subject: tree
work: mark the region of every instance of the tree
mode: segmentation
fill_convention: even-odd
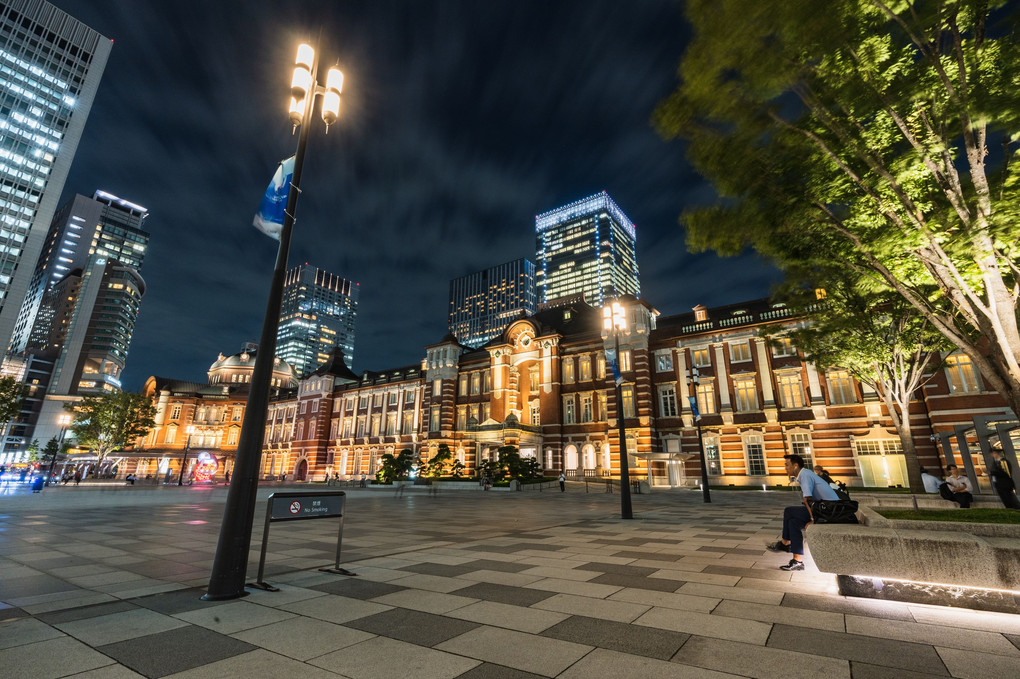
[[[30,443],[27,448],[28,462],[35,462],[39,461],[39,442],[37,439],[33,439]]]
[[[940,350],[949,348],[949,344],[916,309],[887,288],[856,273],[853,267],[838,269],[831,267],[823,274],[826,281],[824,292],[802,284],[780,290],[779,296],[789,302],[792,311],[806,316],[810,321],[785,333],[805,355],[806,360],[816,363],[821,369],[842,368],[879,395],[897,432],[903,451],[909,486],[912,492],[924,492],[908,408],[919,388],[931,377],[933,368],[940,363]],[[790,274],[796,280],[797,269]]]
[[[443,476],[447,466],[453,458],[453,454],[446,443],[439,445],[436,453],[424,466],[424,476],[431,478],[438,478]]]
[[[68,403],[64,408],[74,415],[69,431],[79,444],[93,451],[97,455],[96,469],[110,453],[126,446],[143,436],[154,426],[155,407],[150,399],[142,394],[123,392],[84,397],[79,403]]]
[[[42,451],[41,462],[45,464],[54,463],[55,461],[63,451],[61,450],[62,446],[56,437],[52,437],[46,444]]]
[[[990,386],[1020,414],[1020,333],[1016,303],[1020,290],[1020,171],[1015,159],[1020,120],[1020,47],[1012,37],[1017,17],[1004,0],[832,0],[820,4],[811,0],[690,0],[687,12],[696,34],[680,64],[678,89],[656,110],[655,121],[662,134],[689,140],[688,154],[699,171],[713,182],[722,200],[712,207],[691,210],[682,217],[691,250],[714,249],[722,254],[737,254],[749,245],[784,269],[795,264],[806,243],[814,242],[829,250],[853,253],[851,259],[917,310],[933,327],[969,357]]]
[[[0,420],[3,424],[3,441],[6,441],[7,432],[11,424],[20,412],[21,404],[25,394],[25,385],[13,377],[5,376],[0,378]]]
[[[381,458],[381,463],[380,468],[377,473],[377,479],[382,483],[391,483],[394,481],[404,479],[411,470],[415,462],[413,451],[409,449],[405,449],[395,456],[389,453],[384,454]]]

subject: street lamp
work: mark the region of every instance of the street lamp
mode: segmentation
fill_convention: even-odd
[[[58,417],[58,422],[61,426],[60,432],[58,438],[58,445],[57,449],[53,454],[46,478],[45,482],[45,486],[49,487],[56,460],[61,451],[66,431],[72,420],[71,414],[63,414]]]
[[[301,44],[298,49],[295,67],[291,81],[289,116],[294,126],[300,129],[277,258],[269,293],[265,317],[254,368],[218,542],[207,593],[201,598],[208,600],[238,599],[246,594],[244,587],[258,484],[258,472],[269,400],[276,342],[285,276],[300,187],[300,181],[309,131],[312,122],[315,97],[322,96],[321,117],[327,128],[338,119],[343,75],[337,67],[329,69],[324,87],[317,83],[318,55],[309,44]]]
[[[700,459],[702,483],[701,482],[704,503],[711,503],[706,458],[704,449],[701,425],[701,415],[697,406],[697,390],[700,383],[700,374],[697,367],[692,366],[690,373],[690,382],[692,394],[689,398],[697,429]]]
[[[627,332],[627,326],[624,306],[615,301],[603,308],[603,324],[602,339],[606,339],[612,334],[615,343],[614,372],[617,407],[617,420],[619,428],[620,450],[621,498],[621,518],[626,519],[633,519],[630,489],[629,468],[621,385],[623,381],[620,366],[620,349],[619,336],[621,332]]]
[[[183,485],[183,476],[186,465],[192,437],[195,431],[195,426],[188,426],[186,430],[187,434],[188,434],[179,476],[178,485],[179,487]]]

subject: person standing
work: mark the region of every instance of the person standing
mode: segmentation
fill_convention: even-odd
[[[559,474],[558,480],[561,492],[565,492],[565,475],[563,471]]]
[[[784,508],[782,538],[765,546],[770,552],[791,552],[792,558],[787,564],[780,566],[780,570],[789,571],[802,571],[805,567],[803,563],[803,530],[814,522],[809,502],[822,500],[835,501],[839,499],[837,493],[824,480],[811,470],[804,468],[804,460],[799,454],[784,455],[786,472],[789,476],[794,477],[800,486],[803,497],[803,504]]]
[[[939,486],[940,495],[945,499],[956,502],[963,508],[969,508],[973,500],[973,487],[970,480],[967,476],[960,474],[959,468],[955,465],[948,465],[946,468],[949,473],[943,484]]]
[[[1020,502],[1015,491],[1015,483],[1013,479],[1011,465],[1000,450],[992,450],[993,466],[989,469],[992,483],[1003,504],[1007,508],[1020,509]]]

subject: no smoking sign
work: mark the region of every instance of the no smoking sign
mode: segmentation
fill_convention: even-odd
[[[289,506],[289,512],[295,515],[301,512],[302,504],[298,501],[292,501]]]

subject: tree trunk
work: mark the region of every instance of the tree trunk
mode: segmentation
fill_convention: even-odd
[[[902,401],[907,404],[897,411],[897,404],[891,393],[891,387],[887,384],[876,384],[878,392],[881,396],[889,413],[890,417],[899,437],[906,467],[908,487],[911,493],[924,493],[924,486],[921,477],[920,466],[917,456],[916,448],[912,436],[912,427],[910,421],[909,405],[910,401],[909,395]]]

